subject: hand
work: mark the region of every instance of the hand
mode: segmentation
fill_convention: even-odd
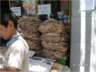
[[[5,69],[0,69],[0,72],[16,72],[18,71],[14,68],[3,68]]]

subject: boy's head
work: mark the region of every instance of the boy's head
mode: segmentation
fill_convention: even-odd
[[[3,14],[2,12],[1,16],[0,21],[1,19],[0,23],[1,21],[0,26],[0,37],[6,40],[10,39],[13,35],[15,32],[17,28],[17,19],[15,15],[11,13],[5,13]]]
[[[17,20],[15,15],[11,13],[13,12],[10,11],[9,2],[8,0],[0,0],[0,38],[2,38],[6,40],[9,40],[13,35],[17,27],[17,21],[15,20]]]

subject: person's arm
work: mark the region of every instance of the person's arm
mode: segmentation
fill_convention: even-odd
[[[0,69],[0,72],[17,72],[17,69],[13,68],[8,68],[4,69]]]

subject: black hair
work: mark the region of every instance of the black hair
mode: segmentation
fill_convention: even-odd
[[[7,0],[0,0],[0,23],[1,21],[0,25],[1,24],[6,27],[8,26],[8,22],[9,20],[13,21],[15,29],[16,27],[17,29],[17,19],[16,15],[14,15],[11,11],[9,7],[9,1]]]
[[[5,13],[1,15],[1,24],[6,27],[8,26],[8,21],[11,20],[14,24],[14,26],[17,30],[17,23],[18,25],[17,21],[17,17],[12,13]]]

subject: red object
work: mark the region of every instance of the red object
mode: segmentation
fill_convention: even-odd
[[[67,5],[69,1],[70,0],[63,0],[65,6],[66,5]]]

